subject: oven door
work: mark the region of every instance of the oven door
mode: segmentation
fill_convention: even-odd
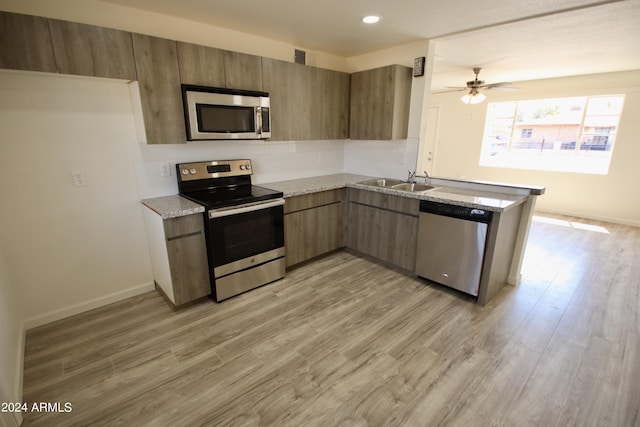
[[[222,267],[236,264],[238,269],[243,267],[237,262],[246,259],[256,259],[256,255],[271,253],[279,254],[284,252],[284,199],[276,199],[270,201],[217,210],[209,210],[208,233],[208,242],[210,249],[210,264],[215,276],[221,276],[220,271],[215,275],[215,271]]]

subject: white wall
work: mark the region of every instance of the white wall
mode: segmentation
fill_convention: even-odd
[[[46,74],[2,71],[0,75],[0,180],[3,184],[2,191],[3,208],[0,212],[0,242],[15,293],[28,327],[43,323],[151,289],[152,277],[139,202],[132,153],[137,147],[128,88],[125,82]],[[88,187],[73,187],[71,174],[73,170],[85,172]]]
[[[402,179],[407,179],[409,170],[415,171],[419,142],[417,138],[411,138],[406,140],[382,141],[348,141],[345,143],[344,158],[344,170],[346,173]]]
[[[22,398],[21,388],[22,380],[21,375],[22,357],[24,350],[24,342],[23,319],[20,307],[15,303],[17,299],[11,281],[3,252],[0,247],[0,402],[20,402]]]
[[[254,184],[338,173],[342,173],[344,166],[344,140],[332,140],[330,141],[289,141],[285,142],[273,141],[212,141],[165,145],[139,145],[137,164],[137,179],[140,186],[140,194],[142,198],[154,197],[174,194],[178,192],[174,164],[182,162],[201,161],[223,159],[248,158],[252,160],[253,172],[252,180]],[[171,177],[160,177],[162,167],[164,163],[169,163],[171,168]]]
[[[625,72],[516,83],[521,90],[513,92],[487,92],[487,101],[477,105],[466,105],[459,101],[460,93],[432,94],[431,103],[440,107],[435,164],[433,172],[436,176],[528,184],[546,186],[546,193],[537,200],[537,210],[622,223],[640,226],[640,192],[637,187],[640,180],[640,168],[637,163],[640,158],[640,145],[638,141],[640,129],[640,71]],[[479,166],[479,160],[487,103],[510,100],[589,95],[616,94],[625,94],[625,102],[608,175],[599,175],[483,167]]]

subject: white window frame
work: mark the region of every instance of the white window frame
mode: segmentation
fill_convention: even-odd
[[[611,161],[624,105],[625,94],[612,94],[610,95],[583,96],[518,100],[490,103],[487,109],[480,160],[480,166],[537,170],[545,170],[563,172],[571,172],[607,175]],[[571,148],[553,142],[551,149],[547,143],[542,145],[540,150],[533,150],[525,148],[515,148],[514,143],[521,139],[529,139],[522,134],[530,127],[521,127],[517,133],[517,120],[521,103],[532,101],[557,100],[583,100],[582,114],[575,143]],[[618,114],[588,114],[590,102],[598,98],[615,98],[620,97],[622,105]],[[497,138],[489,133],[489,124],[498,123],[501,119],[503,122],[511,120],[510,136],[508,141],[500,139],[501,143],[495,143]],[[495,117],[490,117],[490,106],[494,104],[514,104],[513,116]],[[607,150],[601,150],[595,149],[581,150],[584,138],[599,139],[603,137],[611,147]],[[608,126],[599,125],[595,126],[586,126],[587,118],[597,116],[608,116],[615,117],[615,124]],[[608,132],[599,132],[608,128]]]

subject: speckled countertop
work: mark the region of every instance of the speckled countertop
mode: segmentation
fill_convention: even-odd
[[[526,201],[527,195],[515,195],[488,191],[459,188],[448,185],[441,186],[434,184],[437,188],[427,192],[415,193],[383,187],[378,187],[361,184],[359,182],[375,179],[377,177],[349,174],[336,174],[316,177],[259,184],[262,186],[284,192],[284,197],[290,197],[346,187],[424,200],[428,200],[443,203],[495,211],[499,212]]]
[[[329,175],[274,182],[256,184],[282,192],[286,198],[347,187],[412,198],[487,210],[499,212],[524,202],[527,198],[528,194],[511,194],[474,189],[456,187],[457,183],[449,180],[443,180],[447,184],[441,185],[442,180],[434,179],[436,188],[426,192],[415,193],[387,188],[359,184],[360,182],[375,179],[375,177],[351,174],[335,174]],[[159,214],[164,219],[179,217],[204,212],[204,207],[187,199],[176,195],[141,200],[143,204]]]
[[[351,174],[335,174],[306,178],[259,184],[261,186],[283,192],[285,198],[318,192],[342,188],[355,183],[368,180],[375,179],[375,177]]]
[[[204,206],[203,206],[177,195],[171,195],[162,197],[143,199],[141,203],[160,215],[164,219],[179,217],[204,212],[205,210]]]

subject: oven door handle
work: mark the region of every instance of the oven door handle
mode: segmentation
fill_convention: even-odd
[[[285,204],[285,199],[278,199],[274,201],[252,204],[248,206],[242,206],[237,208],[233,208],[216,210],[210,210],[208,214],[210,220],[211,219],[218,218],[233,215],[261,210],[283,205]]]

